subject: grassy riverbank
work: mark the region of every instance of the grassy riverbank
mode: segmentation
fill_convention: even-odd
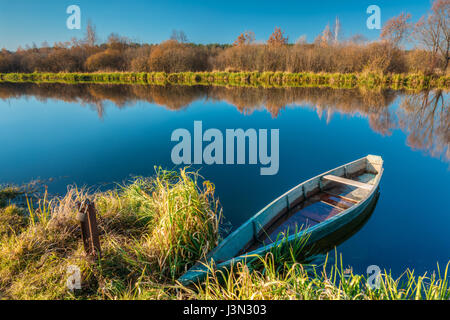
[[[387,273],[382,274],[380,289],[373,290],[368,288],[363,275],[345,274],[342,265],[336,265],[327,272],[321,267],[313,273],[309,272],[292,258],[282,262],[270,255],[262,258],[258,268],[251,271],[244,266],[238,266],[230,275],[216,274],[210,277],[200,287],[188,288],[176,284],[176,278],[214,247],[219,241],[219,221],[221,212],[214,194],[214,186],[208,181],[201,183],[198,174],[182,170],[178,173],[159,170],[154,178],[138,178],[124,186],[109,192],[90,194],[83,190],[72,188],[65,197],[48,199],[46,195],[36,198],[23,195],[26,190],[19,188],[0,188],[0,299],[416,299],[450,299],[450,291],[447,280],[447,269],[430,276],[415,276],[413,272],[406,271],[401,279],[394,279]],[[85,258],[74,204],[87,198],[93,200],[98,211],[102,256],[98,261],[92,262]],[[78,266],[82,275],[82,289],[71,293],[66,286],[68,266]]]
[[[384,88],[418,90],[435,89],[450,89],[450,76],[431,76],[420,74],[391,74],[369,73],[350,73],[346,74],[336,73],[299,73],[277,72],[192,72],[170,73],[159,72],[145,73],[117,73],[6,73],[0,74],[0,82],[58,82],[69,83],[144,84],[167,85],[165,84],[186,85],[247,86],[256,87],[322,87],[345,88],[365,87],[370,88]]]

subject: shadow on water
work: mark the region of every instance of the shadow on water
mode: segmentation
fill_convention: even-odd
[[[176,86],[124,85],[86,84],[66,84],[0,83],[0,99],[6,100],[24,97],[33,97],[42,102],[53,99],[89,107],[96,111],[101,119],[105,116],[107,105],[111,103],[118,108],[132,107],[139,102],[146,102],[162,106],[171,110],[182,110],[198,100],[217,102],[223,101],[235,106],[241,113],[250,114],[257,110],[266,110],[276,119],[285,108],[301,106],[306,106],[316,111],[319,118],[325,118],[329,122],[334,113],[367,117],[372,130],[383,135],[389,135],[397,128],[408,134],[407,143],[413,149],[422,150],[432,156],[450,163],[450,131],[449,127],[450,117],[449,103],[445,100],[448,93],[442,90],[415,92],[386,90],[315,88],[256,88],[234,87]],[[398,107],[392,107],[399,100]]]

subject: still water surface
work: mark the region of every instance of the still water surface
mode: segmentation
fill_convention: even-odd
[[[374,265],[391,270],[397,275],[406,268],[414,268],[420,273],[435,269],[438,262],[443,267],[450,259],[450,171],[450,110],[447,93],[439,91],[412,94],[404,92],[307,88],[275,89],[209,87],[159,87],[155,86],[26,84],[0,84],[0,183],[25,183],[35,179],[54,179],[49,185],[49,191],[63,195],[69,183],[97,187],[123,181],[135,175],[153,175],[155,164],[170,169],[175,167],[171,160],[171,151],[175,143],[170,141],[172,132],[178,128],[185,128],[192,132],[194,121],[202,120],[204,129],[216,128],[222,131],[235,128],[280,129],[280,165],[278,175],[260,176],[260,165],[228,165],[196,166],[204,177],[214,182],[227,219],[234,229],[279,195],[301,182],[322,172],[369,154],[381,155],[386,163],[380,197],[374,212],[366,224],[348,240],[338,246],[337,252],[342,253],[345,265],[352,265],[355,272],[365,273],[367,266]]]

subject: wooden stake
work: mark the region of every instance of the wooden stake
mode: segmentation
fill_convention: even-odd
[[[97,212],[94,205],[87,199],[84,203],[77,203],[79,213],[77,217],[80,222],[83,242],[85,251],[87,255],[95,259],[101,256],[101,249],[100,244],[98,227],[96,218]]]

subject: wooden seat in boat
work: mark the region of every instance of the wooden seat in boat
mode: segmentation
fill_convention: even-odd
[[[350,185],[359,188],[368,190],[372,190],[373,187],[374,186],[369,184],[341,177],[332,175],[327,175],[323,176],[323,180],[324,179],[336,182],[343,184]]]

